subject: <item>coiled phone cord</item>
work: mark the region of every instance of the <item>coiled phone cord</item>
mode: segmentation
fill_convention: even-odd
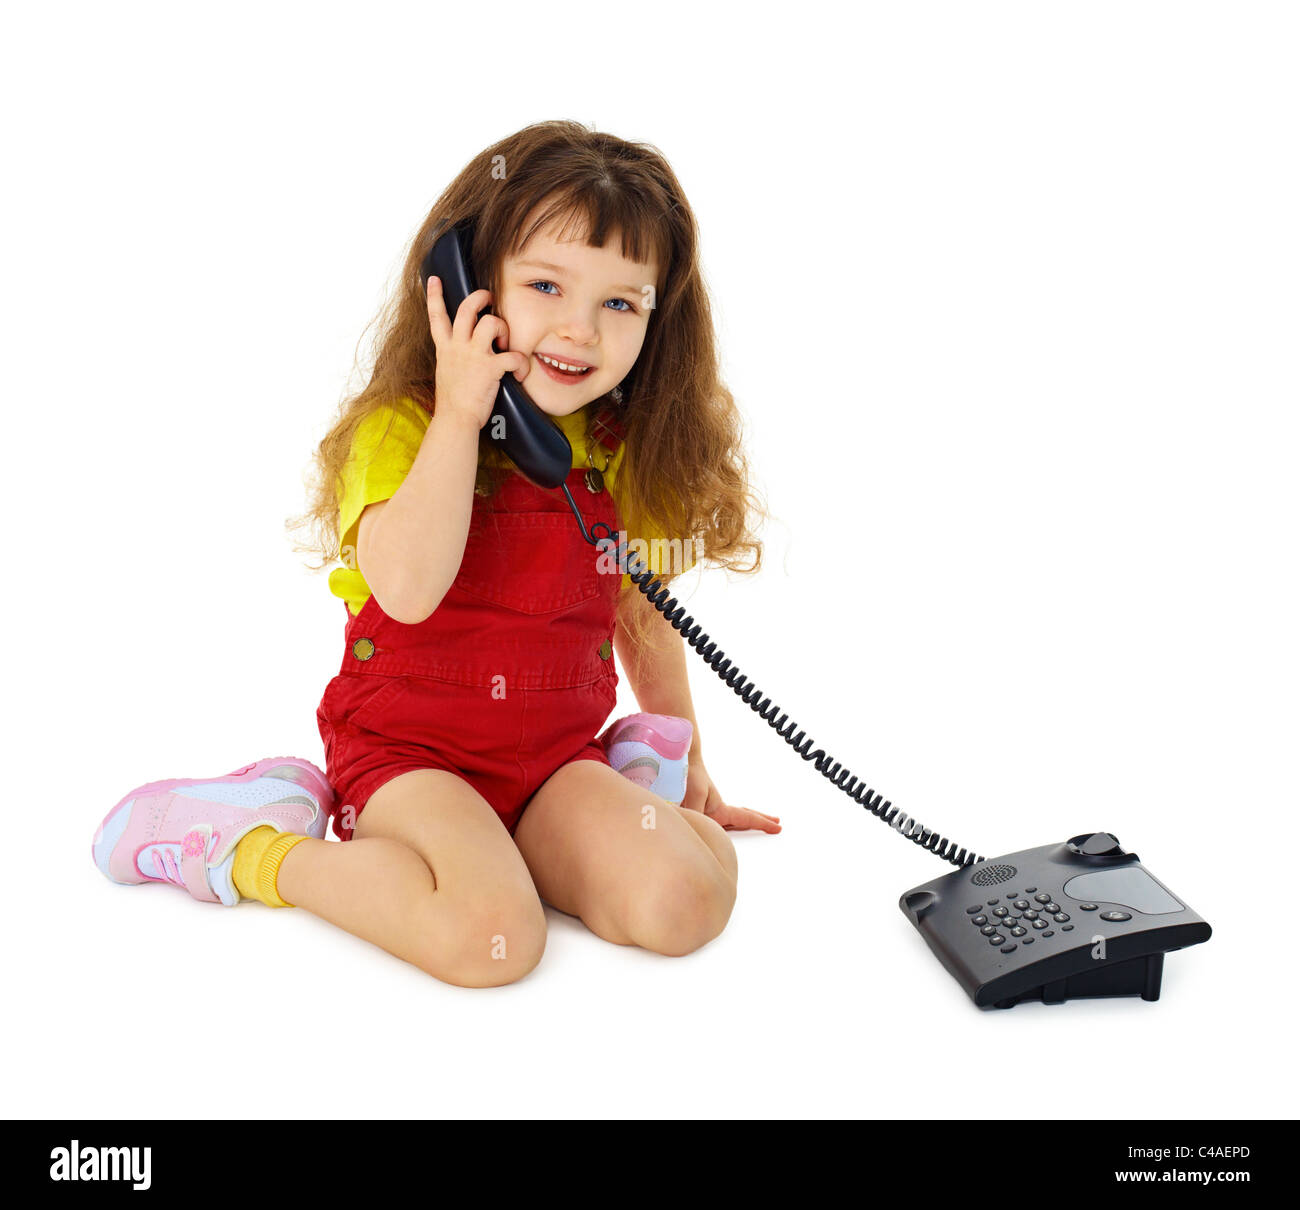
[[[654,606],[725,683],[807,761],[812,760],[819,772],[871,813],[906,838],[961,869],[984,860],[904,814],[859,780],[821,748],[812,751],[813,741],[791,720],[731,663],[664,587],[604,522],[596,522],[589,531],[566,483],[562,488],[586,541],[611,557]]]

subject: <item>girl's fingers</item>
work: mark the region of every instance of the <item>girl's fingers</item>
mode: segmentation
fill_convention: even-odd
[[[450,338],[452,328],[447,314],[439,277],[431,275],[426,285],[426,297],[431,333],[435,338],[435,347],[439,341]]]
[[[467,295],[458,308],[452,330],[453,338],[468,341],[474,328],[478,312],[491,303],[491,293],[485,289],[478,289]]]
[[[502,351],[506,348],[508,339],[508,326],[504,320],[497,316],[488,314],[478,319],[470,342],[485,352],[496,351],[496,343],[499,338]]]

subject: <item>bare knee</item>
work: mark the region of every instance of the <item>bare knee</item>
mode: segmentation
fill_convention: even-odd
[[[650,878],[642,886],[633,909],[630,932],[636,944],[666,956],[681,956],[693,952],[718,936],[726,926],[735,903],[736,885],[720,870],[700,863],[668,869],[661,878]]]
[[[538,965],[544,952],[546,941],[546,924],[544,911],[536,893],[503,896],[465,898],[457,903],[453,926],[436,932],[427,948],[428,960],[421,967],[442,981],[465,987],[487,987],[504,985],[522,979]]]

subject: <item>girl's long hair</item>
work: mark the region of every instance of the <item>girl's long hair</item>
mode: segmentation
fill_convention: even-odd
[[[626,446],[616,485],[625,530],[631,540],[646,530],[680,539],[693,557],[735,572],[757,572],[763,551],[750,519],[767,513],[750,486],[738,408],[720,377],[710,306],[699,263],[697,225],[682,189],[666,160],[654,147],[590,130],[574,120],[533,123],[480,152],[436,200],[411,244],[395,290],[374,319],[373,364],[366,387],[345,399],[313,458],[308,511],[287,521],[290,531],[311,527],[312,542],[293,549],[325,556],[317,571],[341,557],[338,509],[342,475],[358,426],[377,409],[405,397],[434,412],[435,353],[420,270],[434,238],[450,224],[473,222],[472,278],[499,299],[500,272],[505,256],[518,253],[535,230],[558,218],[561,233],[584,232],[589,246],[600,247],[617,233],[625,257],[660,266],[644,346],[622,388],[621,418]],[[500,481],[500,468],[485,427],[481,438],[478,490],[489,495]],[[638,643],[646,634],[637,622],[646,612],[627,608],[641,594],[631,588],[620,602],[619,620]],[[657,577],[666,584],[684,569],[676,564]],[[524,220],[543,202],[548,203],[526,231]],[[608,396],[587,406],[592,420]]]

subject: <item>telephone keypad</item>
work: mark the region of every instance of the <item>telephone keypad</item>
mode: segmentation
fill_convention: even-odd
[[[1052,925],[1057,925],[1062,933],[1074,930],[1069,916],[1050,894],[1035,887],[1027,887],[1022,890],[1007,894],[1004,901],[997,898],[989,899],[986,904],[974,904],[965,909],[968,917],[991,947],[1000,949],[1002,953],[1013,953],[1018,945],[1030,945],[1038,938],[1051,938],[1057,934]],[[1097,904],[1079,904],[1080,910],[1097,910]],[[1114,918],[1115,913],[1101,913],[1102,918]]]

